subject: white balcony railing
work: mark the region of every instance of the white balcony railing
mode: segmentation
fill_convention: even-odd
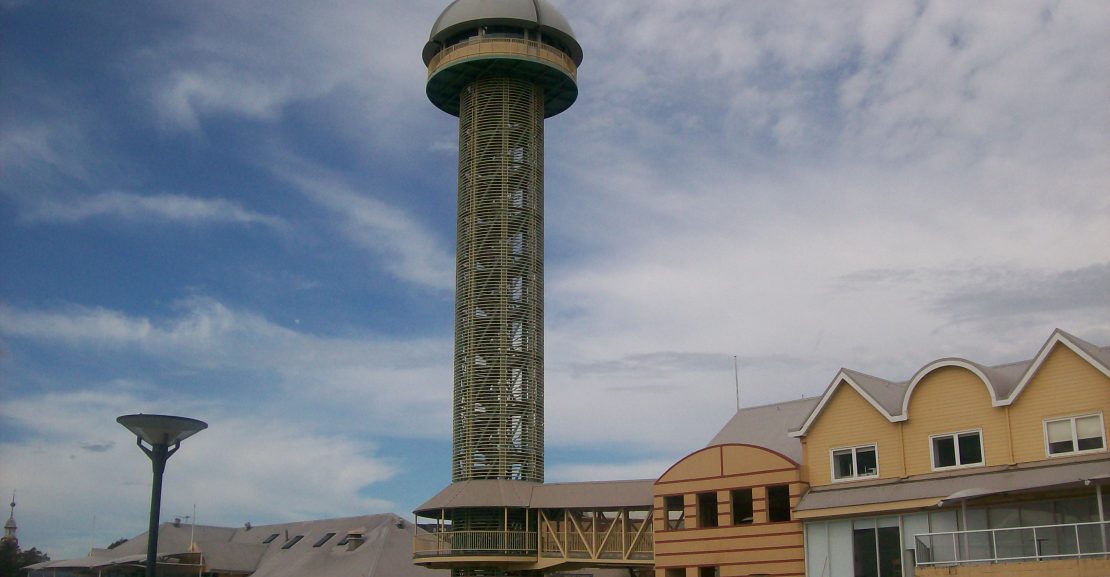
[[[930,533],[915,535],[916,565],[921,566],[946,565],[969,563],[1043,560],[1109,555],[1108,536],[1110,532],[1110,521],[1081,523]]]

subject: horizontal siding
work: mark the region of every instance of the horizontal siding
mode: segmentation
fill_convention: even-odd
[[[1050,353],[1023,391],[1010,408],[1014,458],[1018,462],[1033,462],[1047,459],[1044,437],[1043,420],[1050,418],[1101,412],[1104,418],[1104,428],[1110,415],[1110,379],[1104,375],[1064,345],[1057,345]]]
[[[891,423],[850,386],[840,385],[810,428],[806,436],[805,455],[808,480],[812,486],[827,485],[831,483],[830,451],[835,448],[875,443],[878,447],[880,478],[903,477],[902,470],[900,436],[897,424]]]
[[[1006,421],[1006,409],[992,406],[992,400],[986,384],[977,376],[966,368],[953,366],[936,369],[919,381],[913,392],[908,409],[908,419],[904,425],[905,467],[908,476],[933,473],[930,436],[972,430],[982,430],[985,466],[1008,464],[1010,460],[1008,427]]]

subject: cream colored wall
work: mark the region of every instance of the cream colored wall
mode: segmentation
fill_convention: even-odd
[[[930,436],[981,429],[985,466],[1008,464],[1010,460],[1008,431],[1005,409],[992,407],[992,400],[986,384],[970,370],[962,367],[948,366],[933,370],[920,380],[912,392],[903,431],[906,473],[911,476],[933,472]]]
[[[1066,346],[1058,343],[1049,354],[1037,372],[1009,409],[1015,462],[1026,462],[1047,459],[1043,425],[1044,419],[1102,412],[1105,432],[1107,418],[1110,414],[1110,379]]]
[[[764,573],[775,574],[784,571],[792,575],[804,572],[802,524],[798,521],[767,523],[766,485],[790,485],[791,508],[797,505],[804,488],[797,465],[785,457],[761,448],[742,445],[726,445],[706,448],[692,454],[677,463],[657,481],[654,490],[654,529],[656,577],[664,577],[667,568],[688,568],[711,565],[720,566],[722,577]],[[753,499],[753,524],[731,525],[730,490],[751,487]],[[696,494],[714,492],[718,503],[718,527],[697,528]],[[683,495],[685,515],[685,529],[669,531],[665,529],[663,506],[665,495]]]
[[[831,484],[831,449],[872,444],[877,445],[879,477],[884,478],[903,476],[899,425],[890,422],[852,387],[842,383],[833,394],[816,420],[811,425],[806,436],[805,451],[805,463],[809,483],[814,486]]]

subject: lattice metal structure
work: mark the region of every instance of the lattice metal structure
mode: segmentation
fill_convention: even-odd
[[[508,479],[543,482],[543,91],[539,85],[503,75],[475,80],[462,91],[460,106],[453,434],[453,481],[476,479]]]

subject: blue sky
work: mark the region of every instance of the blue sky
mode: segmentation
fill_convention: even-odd
[[[449,482],[456,120],[426,102],[420,51],[442,0],[336,0],[332,2],[35,2],[4,0],[0,23],[0,492],[16,491],[21,542],[63,559],[145,531],[150,465],[114,417],[140,411],[206,419],[211,428],[186,442],[167,470],[164,517],[196,514],[200,523],[235,525],[391,511],[406,514]],[[900,381],[936,358],[956,355],[987,364],[1031,358],[1057,326],[1099,345],[1110,344],[1110,49],[1110,4],[1086,1],[829,3],[645,0],[630,2],[558,1],[584,48],[578,103],[546,125],[546,404],[548,481],[649,478],[710,440],[734,410],[733,355],[738,357],[745,406],[819,395],[841,366]]]

